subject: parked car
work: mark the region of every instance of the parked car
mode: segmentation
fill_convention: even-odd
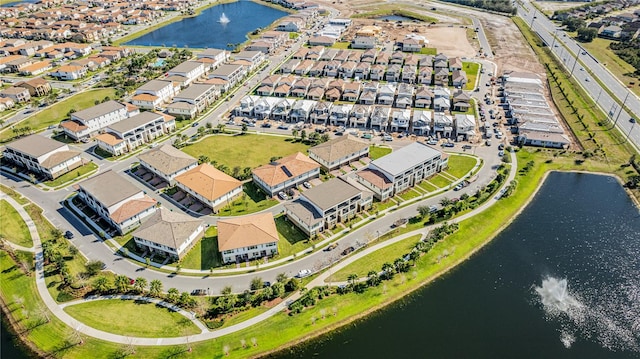
[[[491,146],[491,140],[486,140],[485,144],[488,146]]]
[[[191,293],[191,295],[196,296],[203,296],[207,294],[207,290],[205,289],[194,289]]]
[[[458,184],[458,185],[454,187],[454,191],[458,191],[462,189],[465,186],[463,185],[465,184],[462,183]]]
[[[500,143],[502,144],[499,144],[498,148],[499,150],[503,150],[504,148],[504,144]]]
[[[296,277],[301,278],[307,277],[308,276],[312,274],[312,272],[308,269],[302,269],[304,270],[300,270],[296,276]]]
[[[74,234],[71,231],[67,230],[64,234],[64,236],[66,239],[70,239],[74,238]]]
[[[198,122],[194,122],[193,124],[192,122],[192,127],[196,127],[200,124]]]
[[[471,145],[467,144],[465,145],[463,145],[462,148],[466,150],[467,149],[471,149],[472,147]]]
[[[443,143],[442,146],[444,147],[451,148],[455,147],[455,144],[452,142],[445,142],[447,143]]]
[[[310,183],[305,181],[304,183],[303,181],[303,186],[308,189],[312,187]]]
[[[331,251],[337,247],[338,245],[338,243],[333,243],[331,244],[325,248],[325,251]]]
[[[630,118],[629,122],[632,123],[636,123],[636,119],[634,118]]]
[[[429,211],[430,213],[434,213],[434,212],[438,211],[438,210],[437,206],[433,205],[429,206]]]
[[[427,141],[427,144],[430,145],[437,145],[438,141],[434,139],[429,139],[431,140]]]
[[[500,157],[504,156],[504,151],[500,150],[498,153],[498,154]]]
[[[286,195],[284,191],[280,191],[278,194],[278,197],[283,200],[288,200],[288,196]]]
[[[384,135],[383,138],[384,141],[393,141],[393,138],[389,135]]]
[[[355,250],[356,249],[352,246],[349,247],[344,249],[341,254],[344,256],[348,255],[349,254]]]

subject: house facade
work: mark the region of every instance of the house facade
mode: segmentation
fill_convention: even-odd
[[[324,168],[329,171],[339,168],[344,165],[348,165],[352,162],[360,159],[369,155],[369,144],[368,144],[350,135],[339,137],[313,147],[309,149],[309,157],[320,164]]]
[[[144,221],[132,234],[135,244],[139,249],[153,253],[158,253],[165,257],[169,257],[179,260],[204,236],[205,226],[203,221],[181,213],[161,208]]]
[[[82,165],[83,161],[80,152],[70,150],[69,145],[35,134],[17,140],[6,145],[3,153],[5,158],[11,162],[25,168],[33,173],[42,175],[49,179],[54,179]]]
[[[285,157],[266,165],[255,168],[252,172],[253,181],[257,185],[269,196],[275,196],[278,192],[283,191],[289,188],[294,188],[311,179],[319,177],[320,171],[320,165],[302,153],[298,153]]]
[[[224,263],[240,263],[259,258],[276,255],[278,252],[278,244],[279,236],[272,213],[261,213],[255,215],[226,219],[221,219],[217,222],[218,230],[218,249],[222,256]]]
[[[209,164],[203,163],[188,171],[175,177],[175,181],[177,186],[184,191],[212,209],[215,212],[220,208],[231,203],[235,199],[239,197],[242,192],[242,183],[234,178],[217,169]]]
[[[167,181],[171,186],[175,185],[175,177],[180,175],[198,166],[198,161],[191,156],[177,149],[169,144],[165,144],[138,155],[140,165]]]

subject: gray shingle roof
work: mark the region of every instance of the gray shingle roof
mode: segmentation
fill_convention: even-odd
[[[138,156],[139,160],[143,161],[152,166],[159,171],[168,175],[176,172],[181,169],[188,167],[193,164],[197,164],[197,160],[193,157],[177,149],[169,144],[164,144],[164,145],[146,152]]]
[[[142,191],[122,176],[111,170],[108,170],[90,178],[78,184],[82,188],[103,204],[108,207],[129,198],[134,195]]]
[[[85,121],[90,120],[95,118],[121,109],[126,108],[126,106],[118,102],[112,100],[97,105],[84,110],[73,113],[72,116]]]
[[[6,145],[7,147],[34,157],[39,157],[64,146],[66,144],[35,134],[17,140]]]
[[[303,192],[300,196],[305,198],[323,210],[328,209],[348,199],[361,193],[359,189],[339,178],[335,178]]]
[[[191,234],[193,234],[203,222],[203,221],[178,212],[173,212],[162,208],[158,210],[149,218],[132,234],[133,236],[176,249],[185,243]]]
[[[413,143],[371,162],[371,165],[384,171],[394,176],[400,175],[407,170],[430,159],[441,155],[441,152],[420,142],[415,142]]]

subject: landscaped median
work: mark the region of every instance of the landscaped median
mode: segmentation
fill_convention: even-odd
[[[18,213],[5,199],[0,200],[0,238],[1,238],[17,245],[27,248],[33,247],[33,243],[27,226]]]

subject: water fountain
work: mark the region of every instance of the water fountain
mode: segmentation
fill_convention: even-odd
[[[226,16],[224,12],[221,15],[219,20],[217,21],[220,23],[224,25],[228,24],[230,21],[230,19]]]
[[[535,290],[540,296],[542,304],[547,308],[553,310],[558,310],[562,312],[567,312],[573,308],[578,308],[582,306],[581,303],[574,298],[568,293],[567,286],[567,279],[559,279],[551,277],[548,277],[542,281],[542,287],[536,287]]]

